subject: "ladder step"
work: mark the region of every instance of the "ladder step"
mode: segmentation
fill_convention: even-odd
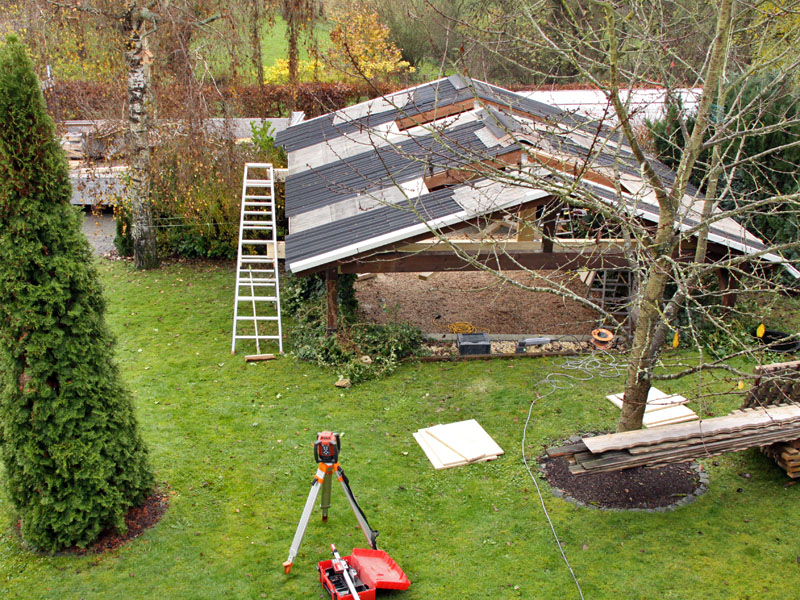
[[[279,299],[275,296],[239,296],[237,299],[238,302],[249,301],[275,302]]]
[[[270,180],[246,180],[244,188],[252,187],[261,188],[271,187],[274,182]]]
[[[272,200],[272,196],[270,195],[259,195],[247,194],[242,197],[246,200]]]
[[[275,321],[279,320],[277,316],[259,316],[255,317],[251,316],[237,316],[236,319],[238,321]]]
[[[268,339],[275,339],[273,340],[281,339],[281,337],[277,335],[240,335],[236,334],[236,339],[250,339],[254,340],[257,339],[261,340]]]
[[[244,211],[243,212],[244,215],[258,215],[269,216],[271,215],[271,211],[246,211],[248,210]]]
[[[265,206],[272,207],[272,202],[249,201],[248,201],[243,203],[245,207],[256,206]]]
[[[255,288],[275,287],[275,283],[259,283],[241,282],[238,287]]]
[[[274,285],[276,282],[276,280],[272,278],[243,278],[238,281],[238,286],[255,285]]]
[[[259,257],[243,257],[241,260],[242,263],[247,264],[255,264],[270,263],[270,264],[274,263],[276,259],[272,257],[261,256]]]
[[[240,241],[242,244],[251,245],[267,245],[272,244],[272,240],[246,240],[244,239]]]

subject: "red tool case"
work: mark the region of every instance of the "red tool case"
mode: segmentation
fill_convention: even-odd
[[[355,548],[350,556],[343,557],[345,561],[358,572],[354,582],[360,600],[375,600],[376,589],[388,589],[405,590],[410,586],[410,582],[402,570],[386,552],[378,550]],[[342,576],[334,571],[331,560],[326,560],[318,563],[318,567],[320,582],[332,600],[354,600]]]

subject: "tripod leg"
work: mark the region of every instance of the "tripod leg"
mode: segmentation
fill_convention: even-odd
[[[377,549],[376,539],[378,532],[370,527],[365,515],[356,500],[349,485],[349,481],[342,468],[338,466],[336,473],[339,480],[350,505],[358,521],[360,526],[368,541],[372,549]]]
[[[318,495],[321,487],[326,478],[327,472],[325,465],[319,465],[301,516],[295,535],[291,544],[288,559],[283,564],[286,575],[290,572],[293,561],[297,554]]]
[[[320,505],[322,513],[322,518],[323,522],[326,522],[328,517],[328,510],[331,505],[331,497],[332,477],[326,477],[322,484],[322,494],[321,501]]]

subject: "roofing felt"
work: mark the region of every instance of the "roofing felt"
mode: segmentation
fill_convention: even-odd
[[[378,208],[361,214],[293,234],[289,234],[286,239],[286,260],[288,265],[331,250],[336,247],[331,244],[331,240],[338,240],[343,244],[355,240],[372,238],[425,221],[428,221],[461,211],[461,207],[452,199],[453,190],[444,189],[414,198],[409,198],[407,202]],[[341,231],[349,232],[346,238],[341,237]]]
[[[283,146],[289,153],[328,140],[353,133],[365,128],[373,128],[397,119],[420,114],[437,107],[444,107],[456,102],[474,97],[469,89],[457,90],[447,78],[417,87],[409,98],[400,94],[390,95],[387,102],[382,102],[375,111],[367,109],[364,116],[342,121],[336,118],[337,113],[332,113],[309,120],[276,134],[276,144]],[[369,105],[371,101],[361,104]]]
[[[402,183],[421,177],[427,169],[435,171],[465,164],[464,154],[473,154],[481,150],[486,153],[486,145],[474,134],[485,126],[481,121],[473,121],[447,131],[447,143],[443,144],[439,136],[434,134],[406,140],[398,144],[367,149],[363,152],[349,158],[291,175],[287,178],[286,193],[286,215],[290,217],[364,192]],[[494,155],[502,150],[495,149]]]

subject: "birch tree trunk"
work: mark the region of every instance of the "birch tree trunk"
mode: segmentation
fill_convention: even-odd
[[[151,72],[152,55],[149,50],[147,31],[148,20],[145,9],[140,8],[133,2],[126,16],[126,29],[129,33],[125,56],[128,72],[128,127],[127,144],[130,166],[130,190],[132,228],[131,232],[134,254],[134,266],[139,269],[148,269],[158,267],[156,231],[153,225],[153,210],[150,198],[150,185],[148,171],[151,150],[150,141],[150,133],[154,107],[153,102]]]

